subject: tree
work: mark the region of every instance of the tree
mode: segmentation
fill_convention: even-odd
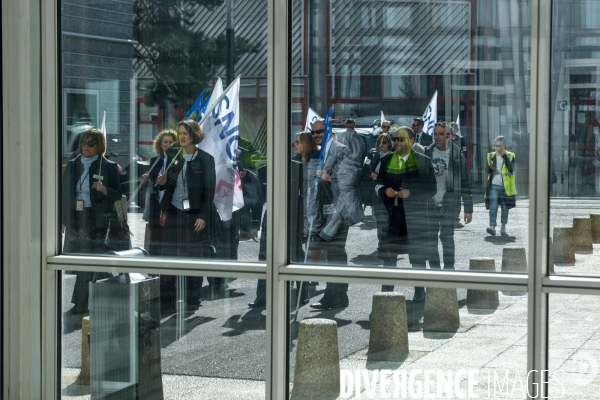
[[[143,63],[153,80],[149,86],[149,91],[145,100],[147,106],[164,105],[167,100],[176,107],[189,107],[201,91],[208,88],[210,81],[227,62],[226,40],[225,33],[215,37],[209,37],[193,22],[198,13],[213,11],[224,4],[224,0],[134,0],[134,35],[139,44],[134,47],[134,57],[137,63]],[[245,53],[254,53],[259,50],[260,44],[251,42],[241,37],[237,37],[234,42],[236,63]],[[222,21],[223,27],[227,21]]]

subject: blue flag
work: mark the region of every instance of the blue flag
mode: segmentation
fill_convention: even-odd
[[[317,170],[322,170],[324,166],[327,144],[331,138],[332,132],[332,125],[331,121],[334,109],[334,106],[332,105],[329,110],[326,116],[324,121],[325,127],[325,131],[323,140],[321,146],[318,163]],[[315,190],[317,190],[320,179],[318,176],[315,180]]]
[[[200,117],[203,112],[206,108],[208,102],[208,98],[207,100],[203,100],[203,99],[205,92],[203,90],[192,106],[186,114],[183,119],[185,120],[190,119],[193,115],[194,113],[198,112],[198,114],[197,118]]]

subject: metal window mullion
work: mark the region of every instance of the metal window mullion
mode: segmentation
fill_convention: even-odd
[[[543,279],[547,276],[548,222],[549,193],[548,186],[549,163],[548,163],[550,103],[549,98],[551,59],[551,12],[552,2],[544,0],[532,0],[532,51],[531,74],[531,109],[529,194],[530,204],[529,231],[529,258],[528,262],[530,266],[529,285],[528,324],[528,371],[535,370],[534,377],[528,384],[531,395],[537,393],[537,397],[547,396],[547,386],[542,385],[543,377],[540,371],[548,369],[548,295],[543,290]]]
[[[152,262],[152,265],[144,264],[143,259],[127,264],[119,263],[119,259],[114,259],[115,262],[111,265],[90,263],[83,257],[79,260],[87,262],[70,264],[66,263],[56,263],[48,264],[48,270],[60,270],[79,271],[98,272],[121,273],[159,274],[172,275],[197,276],[232,278],[259,279],[266,279],[265,268],[259,264],[253,265],[250,264],[238,265],[231,263],[215,265],[211,265],[183,263],[174,266],[172,262],[163,260],[162,263]]]
[[[436,270],[402,269],[384,268],[346,267],[290,265],[280,268],[279,280],[288,281],[294,280],[301,281],[319,281],[381,285],[385,284],[403,286],[420,286],[443,287],[489,290],[528,291],[528,276],[524,274],[500,274],[480,272],[460,272]]]
[[[268,61],[267,94],[267,219],[267,276],[266,289],[267,293],[266,316],[266,398],[275,400],[284,399],[287,393],[287,363],[286,342],[288,326],[287,322],[286,283],[279,279],[279,267],[286,264],[288,256],[287,246],[288,218],[287,189],[289,141],[288,129],[289,123],[289,93],[290,71],[289,47],[290,27],[289,20],[290,2],[285,0],[268,0]]]
[[[39,1],[41,9],[41,115],[42,132],[41,139],[43,168],[41,172],[40,188],[44,196],[41,206],[42,239],[41,244],[41,278],[42,308],[41,317],[42,332],[41,355],[41,388],[42,398],[49,399],[60,398],[60,377],[59,340],[61,326],[59,316],[61,308],[59,307],[60,299],[58,280],[61,276],[58,272],[48,269],[47,257],[59,253],[59,240],[58,235],[60,224],[58,213],[59,174],[60,166],[56,161],[59,157],[58,142],[63,138],[58,127],[59,103],[58,64],[58,6],[56,0]]]

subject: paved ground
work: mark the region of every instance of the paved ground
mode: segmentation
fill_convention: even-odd
[[[429,369],[442,370],[475,369],[479,371],[479,383],[474,390],[481,398],[492,397],[494,372],[502,379],[508,371],[512,389],[507,394],[496,392],[496,398],[524,398],[514,381],[518,377],[526,381],[527,309],[527,296],[499,293],[499,308],[482,314],[466,308],[466,290],[458,290],[461,325],[457,332],[440,334],[424,333],[422,327],[422,308],[408,301],[410,354],[403,363],[378,363],[367,360],[372,296],[381,288],[370,285],[351,284],[349,290],[350,305],[347,309],[313,313],[307,306],[300,309],[299,320],[316,317],[333,319],[337,322],[341,369],[352,371],[366,369],[370,371],[381,369],[402,370]],[[247,304],[255,297],[256,281],[239,279],[230,282],[227,298],[210,299],[206,293],[202,307],[186,319],[186,335],[176,340],[175,328],[177,315],[165,315],[161,322],[161,346],[164,398],[233,399],[264,399],[265,319],[264,312],[248,309]],[[588,384],[576,384],[597,372],[600,359],[600,325],[596,316],[600,310],[600,301],[596,296],[550,295],[550,370],[564,370],[556,376],[565,391],[563,398],[596,399],[600,383],[598,377]],[[487,214],[482,205],[476,205],[473,223],[456,230],[455,236],[457,247],[457,269],[467,269],[470,257],[495,257],[496,267],[500,271],[502,249],[507,246],[527,247],[528,203],[522,199],[511,213],[509,221],[509,235],[493,237],[486,236]],[[80,365],[81,338],[80,323],[66,318],[63,333],[63,397],[68,398],[89,398],[89,388],[74,384]],[[347,248],[351,265],[382,266],[375,255],[375,232],[373,224],[363,223],[351,228]],[[568,224],[573,217],[598,212],[598,202],[583,200],[552,200],[551,227]],[[595,247],[594,255],[578,255],[575,266],[556,265],[556,273],[574,275],[598,275],[597,262],[600,258],[600,247]],[[240,245],[240,260],[257,260],[258,244],[246,239]],[[290,320],[290,381],[294,377],[297,324]],[[69,309],[74,276],[65,273],[63,283],[63,312]],[[135,241],[143,238],[139,214],[131,214],[131,225],[136,232]],[[313,301],[319,298],[324,288],[322,282],[310,292]],[[395,291],[412,299],[412,287],[396,287]],[[552,397],[559,397],[562,387],[554,381],[550,384]],[[405,256],[398,261],[398,267],[409,267]],[[488,371],[492,377],[492,392],[488,395]],[[462,378],[461,387],[466,390],[467,380]]]

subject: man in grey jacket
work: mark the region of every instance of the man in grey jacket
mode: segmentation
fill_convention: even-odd
[[[451,141],[447,132],[445,122],[437,122],[434,129],[434,143],[425,149],[425,155],[431,158],[436,176],[437,190],[433,198],[434,206],[430,216],[431,237],[430,244],[432,248],[429,260],[431,268],[441,268],[438,250],[438,233],[443,249],[443,262],[444,269],[454,269],[455,259],[455,251],[454,234],[455,222],[461,210],[461,202],[464,206],[464,221],[466,225],[472,221],[473,204],[470,179],[467,171],[465,158],[460,149]]]
[[[364,216],[357,189],[360,182],[362,161],[364,154],[364,148],[361,137],[353,130],[339,136],[335,141],[332,137],[325,145],[323,142],[325,130],[324,120],[320,119],[313,123],[311,132],[313,139],[318,146],[325,146],[325,156],[323,169],[317,171],[317,176],[321,178],[322,184],[319,190],[324,191],[329,190],[331,194],[330,203],[322,205],[323,227],[319,236],[315,237],[315,248],[327,250],[327,264],[348,265],[347,253],[345,249],[349,227],[354,224],[363,220]],[[327,283],[324,295],[318,303],[310,305],[314,309],[324,310],[349,306],[347,294],[348,284]],[[317,196],[323,200],[322,195]]]

